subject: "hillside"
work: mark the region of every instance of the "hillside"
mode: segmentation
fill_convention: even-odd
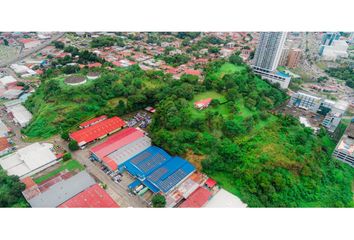
[[[238,196],[251,207],[348,207],[353,206],[353,194],[351,188],[354,177],[354,170],[348,166],[330,157],[336,144],[322,131],[318,136],[313,134],[312,130],[301,125],[298,120],[291,117],[270,114],[270,110],[285,101],[286,94],[255,76],[242,64],[234,65],[220,61],[210,64],[206,71],[206,77],[204,83],[207,91],[195,94],[192,98],[184,99],[171,96],[163,101],[158,106],[158,111],[150,128],[155,143],[162,146],[174,154],[182,154],[208,174],[217,180],[220,185]],[[212,101],[210,108],[203,110],[196,110],[193,106],[194,101],[204,99],[210,97],[219,101]]]

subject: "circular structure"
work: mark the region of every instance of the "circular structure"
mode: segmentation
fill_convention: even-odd
[[[81,76],[71,76],[67,78],[66,78],[64,82],[69,85],[75,86],[76,85],[80,85],[86,83],[86,78]]]
[[[100,73],[98,72],[89,72],[87,75],[87,79],[92,80],[96,79],[100,77]]]

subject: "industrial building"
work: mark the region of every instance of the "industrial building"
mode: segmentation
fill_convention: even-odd
[[[57,158],[55,154],[52,150],[54,145],[47,143],[39,143],[37,142],[25,147],[18,150],[14,153],[0,158],[0,164],[3,169],[6,170],[8,175],[15,175],[21,178],[27,177],[39,172],[52,165],[57,162]]]
[[[69,135],[71,139],[77,141],[78,145],[81,147],[85,146],[87,144],[96,140],[101,139],[116,132],[122,128],[126,125],[125,122],[121,119],[116,116],[111,118],[100,121],[99,122],[95,124],[77,131],[72,133]]]
[[[102,115],[102,116],[97,117],[89,120],[80,124],[79,126],[82,130],[82,128],[86,128],[96,124],[102,121],[107,119],[108,117],[106,115]]]
[[[211,198],[212,194],[209,190],[203,187],[198,187],[187,199],[187,200],[182,203],[179,207],[182,208],[200,208],[204,206],[208,201]]]
[[[91,148],[90,152],[92,157],[96,160],[101,162],[110,169],[114,171],[117,170],[118,166],[139,153],[151,146],[151,139],[146,136],[142,131],[135,128],[127,128],[109,137],[104,143],[103,143]]]
[[[115,208],[119,206],[108,194],[105,190],[101,188],[89,174],[85,171],[74,174],[73,172],[62,172],[43,182],[37,185],[30,177],[25,178],[21,180],[26,185],[26,189],[22,193],[26,199],[33,208],[38,207],[48,207],[71,208]]]
[[[165,194],[169,193],[183,181],[189,177],[195,171],[195,167],[185,160],[179,157],[172,157],[163,150],[155,146],[151,146],[144,151],[125,162],[119,169],[121,171],[128,171],[130,174],[137,179],[127,187],[133,191],[139,189],[143,191],[148,188],[154,193],[158,193],[161,192]]]
[[[28,125],[32,118],[32,114],[19,102],[21,101],[11,101],[11,104],[4,104],[6,108],[6,110],[10,117],[14,122],[16,124],[17,124],[22,127],[26,127]]]
[[[60,208],[118,208],[119,206],[107,193],[103,188],[98,185],[100,184],[95,184],[90,187],[86,189],[82,192],[58,206]]]
[[[35,196],[26,200],[30,203],[31,207],[57,207],[75,196],[96,183],[92,177],[85,171],[83,171],[67,179],[61,179],[61,181],[57,182],[53,185],[45,189]]]

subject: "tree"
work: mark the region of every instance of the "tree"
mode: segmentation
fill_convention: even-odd
[[[71,159],[72,158],[71,153],[65,153],[63,156],[63,161],[66,161]]]
[[[123,100],[119,100],[119,101],[116,107],[115,111],[118,116],[121,116],[125,114],[126,112],[126,105],[124,101]]]
[[[57,41],[53,42],[53,43],[55,47],[55,48],[60,49],[64,49],[65,45],[63,42],[59,41]]]
[[[230,62],[236,65],[239,65],[243,63],[243,61],[241,57],[237,54],[234,54],[230,56],[229,59]]]
[[[61,134],[61,138],[65,140],[69,140],[69,133],[66,131]]]
[[[22,192],[25,188],[25,184],[20,181],[18,176],[13,176],[15,175],[8,176],[5,170],[3,170],[0,166],[0,207],[22,207],[27,206],[26,202],[23,197]]]
[[[154,208],[164,208],[166,204],[166,200],[164,196],[160,194],[155,194],[157,195],[154,195],[152,199],[152,203]]]
[[[73,140],[71,140],[68,145],[68,146],[71,151],[75,151],[79,149],[79,147],[77,141]]]

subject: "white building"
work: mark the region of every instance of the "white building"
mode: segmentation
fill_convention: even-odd
[[[238,197],[223,189],[221,189],[202,207],[205,208],[246,208],[247,206],[247,204],[243,203]]]
[[[11,105],[6,107],[6,110],[11,117],[12,117],[14,122],[22,127],[26,127],[32,118],[32,114],[21,104],[19,103],[17,104]]]
[[[324,46],[322,54],[322,59],[325,60],[330,61],[334,61],[338,59],[339,58],[348,58],[348,55],[347,50],[349,46],[345,40],[334,40],[331,46]]]
[[[56,163],[57,158],[53,151],[53,145],[48,143],[35,143],[18,150],[14,153],[0,158],[0,164],[3,169],[6,170],[8,175],[14,175],[18,176],[22,178],[33,175],[39,172]]]
[[[261,32],[258,45],[255,54],[252,67],[255,73],[261,75],[262,78],[268,80],[273,83],[279,83],[281,88],[286,89],[290,83],[291,77],[285,74],[280,73],[276,72],[282,53],[287,33],[283,32]]]
[[[14,84],[18,81],[13,77],[11,76],[7,76],[0,78],[0,84],[5,87],[7,87],[9,85]]]

